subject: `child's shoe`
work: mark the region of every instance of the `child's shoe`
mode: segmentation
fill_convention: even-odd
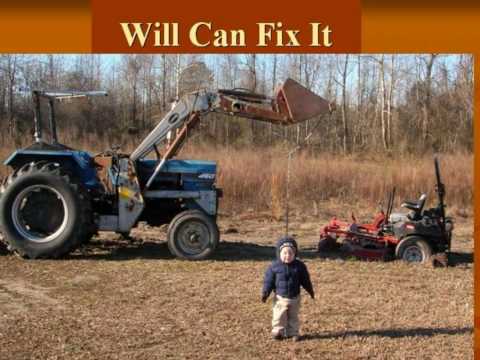
[[[278,334],[272,334],[272,339],[275,340],[282,340],[283,338],[282,334],[280,333],[276,333]]]

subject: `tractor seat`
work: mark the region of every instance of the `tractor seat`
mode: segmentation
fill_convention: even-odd
[[[421,213],[425,204],[427,196],[426,194],[422,194],[418,200],[416,201],[406,201],[400,205],[403,207],[413,211],[416,216],[421,215]]]

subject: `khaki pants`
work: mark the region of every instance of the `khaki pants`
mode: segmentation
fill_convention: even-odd
[[[291,299],[275,295],[273,299],[272,335],[280,334],[284,336],[290,337],[299,335],[299,321],[300,299],[300,295],[293,299]]]

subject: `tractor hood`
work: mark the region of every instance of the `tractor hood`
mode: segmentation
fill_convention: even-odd
[[[176,159],[172,160],[167,160],[161,172],[181,173],[200,174],[216,174],[216,163],[212,161],[186,160],[181,160]]]
[[[215,174],[217,165],[214,161],[187,160],[171,159],[173,160],[167,160],[162,168],[161,174],[162,173],[193,174]],[[153,171],[158,161],[152,160],[140,160],[142,167],[149,168]]]
[[[152,189],[173,188],[179,187],[184,190],[190,190],[194,191],[201,190],[207,190],[211,189],[215,182],[216,178],[216,163],[212,161],[184,160],[173,159],[166,161],[162,169],[154,179],[152,185]],[[137,168],[139,177],[142,184],[152,176],[157,165],[157,161],[148,159],[149,160],[139,160]]]

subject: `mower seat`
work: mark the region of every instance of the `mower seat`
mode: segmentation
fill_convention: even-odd
[[[420,200],[414,201],[406,201],[400,205],[403,207],[413,211],[413,217],[414,219],[420,216],[421,214],[426,201],[427,196],[426,194],[422,194],[419,199]]]

